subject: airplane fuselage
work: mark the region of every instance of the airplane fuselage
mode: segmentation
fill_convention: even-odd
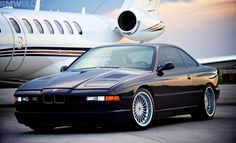
[[[158,15],[154,13],[157,8],[156,3],[158,0],[147,2],[143,9],[141,8],[136,9],[137,4],[141,4],[143,0],[136,1],[128,0],[124,5],[117,20],[103,16],[91,14],[44,11],[34,10],[22,10],[10,8],[0,8],[0,80],[27,80],[46,75],[54,74],[60,72],[60,68],[65,65],[68,65],[92,47],[99,46],[107,44],[135,42],[142,42],[149,41],[157,37],[163,33],[165,27]]]
[[[61,66],[70,64],[72,62],[78,57],[90,48],[96,46],[111,43],[116,43],[121,41],[123,37],[112,27],[112,19],[100,16],[89,15],[57,12],[51,12],[23,10],[1,9],[0,20],[0,65],[1,79],[14,77],[16,79],[31,79],[42,75],[58,73]]]
[[[110,18],[98,15],[81,13],[56,12],[48,11],[40,11],[40,5],[36,6],[35,10],[22,10],[10,8],[0,8],[0,80],[28,80],[47,75],[55,74],[60,72],[60,68],[65,65],[67,66],[89,49],[98,46],[117,43],[140,42],[147,42],[156,38],[164,32],[165,26],[157,13],[158,10],[159,0],[125,0],[121,8],[119,16],[115,19]],[[226,56],[222,57],[207,58],[200,60],[202,64],[214,64],[215,67],[222,67],[222,61],[225,65],[226,61],[228,67],[235,65],[236,59],[236,55]],[[37,4],[39,4],[41,0],[37,0]]]

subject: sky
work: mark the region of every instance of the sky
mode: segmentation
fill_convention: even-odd
[[[58,11],[71,12],[81,12],[82,7],[86,7],[86,9],[87,13],[91,13],[100,14],[107,13],[105,12],[111,11],[120,7],[124,1],[125,0],[41,0],[41,10],[51,11],[49,10],[55,11],[60,10]],[[27,9],[34,9],[35,3],[36,0],[0,0],[0,7],[7,6],[5,5],[10,5],[14,7],[14,8]]]
[[[198,58],[221,56],[232,55],[236,55],[236,0],[161,0],[159,14],[166,26],[164,34],[150,42],[157,42],[175,44],[189,52],[193,57]],[[115,18],[118,14],[118,10],[121,6],[124,0],[41,0],[41,10],[46,10],[70,12],[81,12],[82,7],[86,7],[86,12],[91,13],[103,15]],[[34,9],[35,0],[0,0],[0,8],[9,4],[16,8],[27,9]]]
[[[220,56],[231,55],[236,55],[236,0],[189,0],[183,1],[179,0],[169,0],[169,2],[165,2],[161,4],[160,9],[160,15],[162,18],[166,25],[166,30],[164,34],[158,38],[153,41],[157,42],[172,43],[178,45],[183,48],[196,58]]]

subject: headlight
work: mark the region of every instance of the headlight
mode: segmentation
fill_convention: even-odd
[[[22,101],[27,102],[29,101],[29,97],[22,97]]]
[[[21,102],[22,101],[22,97],[16,97],[16,102]]]
[[[105,101],[105,100],[104,96],[88,96],[86,100],[89,101]]]
[[[15,100],[15,102],[29,102],[29,97],[16,97]]]
[[[112,96],[88,96],[86,99],[86,101],[99,101],[97,102],[102,101],[108,101],[106,102],[115,101],[120,101],[120,97],[118,95],[114,95]]]

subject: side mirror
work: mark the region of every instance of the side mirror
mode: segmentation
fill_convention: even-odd
[[[163,74],[163,71],[168,70],[174,69],[175,67],[173,63],[172,62],[168,62],[166,63],[162,66],[159,66],[157,69],[157,75],[162,76],[163,76],[164,72]]]
[[[60,69],[61,72],[63,72],[67,70],[68,68],[68,66],[62,66]]]

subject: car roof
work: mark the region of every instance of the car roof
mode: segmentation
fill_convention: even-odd
[[[125,44],[116,44],[106,45],[95,47],[93,48],[99,48],[110,47],[125,46],[152,46],[157,48],[161,47],[165,47],[170,46],[168,47],[173,47],[181,49],[181,48],[178,47],[178,46],[170,44],[158,43],[127,43]]]

